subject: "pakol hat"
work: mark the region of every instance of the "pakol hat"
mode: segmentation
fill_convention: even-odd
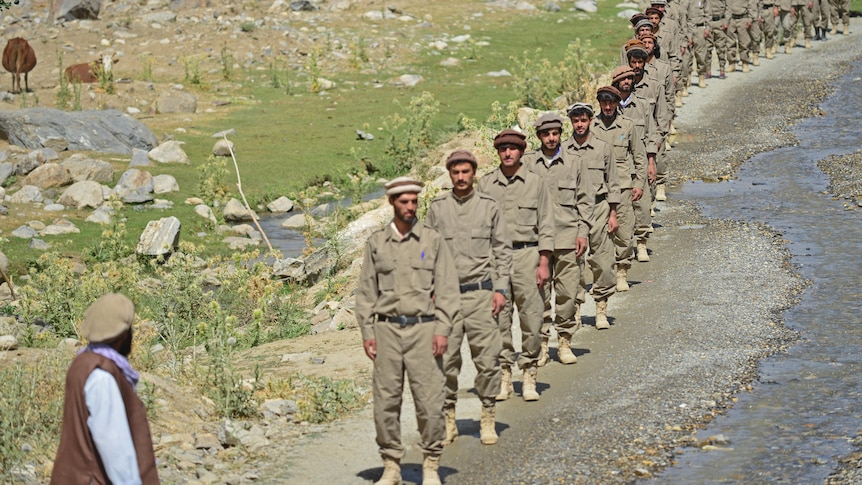
[[[477,168],[477,160],[471,152],[467,150],[456,150],[449,155],[446,160],[445,165],[447,170],[453,165],[460,162],[467,162],[471,164],[474,170]]]
[[[599,95],[603,93],[607,93],[612,95],[616,97],[618,101],[622,99],[622,95],[620,91],[616,88],[612,86],[604,86],[597,89],[597,100]]]
[[[115,293],[110,293],[98,298],[85,312],[81,328],[81,335],[90,342],[97,343],[110,341],[132,327],[135,317],[135,310],[134,305],[128,297]]]
[[[659,15],[660,19],[664,17],[664,13],[659,9],[654,7],[650,7],[645,10],[645,14],[648,15],[655,14]]]
[[[563,120],[560,116],[555,113],[547,113],[540,116],[533,124],[534,129],[535,127],[537,133],[555,128],[562,129],[563,125]]]
[[[635,24],[635,31],[637,31],[644,27],[648,27],[652,32],[655,28],[655,25],[645,16]]]
[[[398,195],[404,193],[417,193],[421,192],[424,185],[424,183],[407,176],[403,176],[394,179],[384,185],[386,196]]]
[[[667,6],[668,4],[667,0],[650,0],[650,5],[656,5]]]
[[[651,38],[656,45],[657,41],[657,37],[652,33],[645,33],[638,35],[638,39],[642,41],[646,38]]]
[[[526,136],[518,131],[511,129],[504,129],[494,137],[494,147],[499,148],[508,145],[513,145],[517,147],[521,150],[526,150]]]
[[[618,66],[612,73],[612,83],[615,84],[624,79],[635,76],[634,70],[629,66]]]
[[[595,111],[592,105],[588,103],[578,102],[573,104],[567,108],[567,115],[570,117],[574,116],[577,112],[582,111],[586,111],[591,118],[594,116]]]
[[[641,20],[647,19],[648,20],[646,15],[644,13],[638,12],[633,15],[630,19],[630,23],[637,28],[637,23]]]
[[[633,39],[625,43],[624,47],[627,57],[630,57],[632,53],[638,52],[638,51],[642,52],[644,56],[648,56],[648,52],[645,45],[641,40],[637,39]]]

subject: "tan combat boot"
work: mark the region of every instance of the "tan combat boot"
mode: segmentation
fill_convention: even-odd
[[[661,183],[656,185],[656,193],[655,200],[658,201],[666,201],[667,199],[666,193],[665,184]]]
[[[804,49],[810,49],[812,48],[811,41],[810,39],[805,39]]]
[[[650,257],[647,250],[646,242],[637,242],[637,260],[640,262],[650,262]]]
[[[624,292],[630,289],[629,285],[627,281],[627,268],[618,266],[616,274],[616,291],[620,292]]]
[[[849,23],[845,22],[843,25],[843,35],[845,35],[845,36],[850,34],[850,27]]]
[[[830,31],[830,35],[837,35],[838,31],[837,29],[837,25],[833,25],[832,29]],[[846,31],[846,26],[845,29]]]
[[[480,423],[480,440],[482,444],[489,445],[495,445],[498,441],[498,436],[495,429],[495,407],[482,407],[482,415]]]
[[[573,364],[577,362],[577,358],[574,354],[571,349],[570,342],[569,338],[560,335],[558,338],[558,357],[561,363],[566,364]]]
[[[690,94],[688,90],[688,87],[690,83],[690,79],[689,77],[689,82],[687,83],[683,86],[683,90],[681,92],[682,97],[688,97]]]
[[[522,388],[522,396],[524,401],[537,401],[540,397],[536,389],[537,369],[535,366],[524,369]]]
[[[607,300],[602,301],[597,301],[596,304],[596,319],[595,317],[596,327],[598,330],[609,329],[610,325],[607,318]]]
[[[547,337],[543,337],[541,345],[541,349],[539,358],[537,362],[537,366],[540,367],[547,365],[549,358],[549,340]]]
[[[383,474],[380,479],[373,485],[401,485],[402,483],[400,463],[400,460],[384,457],[384,469]]]
[[[698,87],[701,88],[706,88],[707,86],[706,79],[705,81],[705,76],[699,75],[698,78]]]
[[[496,397],[496,401],[504,401],[509,399],[514,393],[512,381],[512,371],[510,365],[504,365],[500,367],[502,376],[501,381],[501,386],[500,393]]]
[[[742,72],[745,73],[746,73],[750,72],[750,68],[748,62],[743,62],[742,68]]]
[[[792,52],[792,48],[788,40],[788,43],[785,44],[784,53],[787,54],[791,54]]]
[[[446,437],[443,442],[443,445],[448,445],[455,441],[458,436],[458,431],[456,423],[455,414],[455,406],[451,407],[444,407],[444,412],[446,433]]]
[[[752,66],[760,66],[759,55],[759,53],[751,53],[752,61]]]
[[[766,59],[774,59],[774,52],[775,48],[773,45],[773,47],[766,50],[766,54],[765,55]]]
[[[442,483],[439,474],[439,462],[440,458],[439,456],[425,455],[423,463],[423,474],[422,485],[442,485]]]
[[[737,63],[735,62],[728,62],[728,66],[727,67],[726,72],[731,73],[736,71]]]
[[[674,103],[676,108],[680,108],[683,107],[683,103],[681,93],[677,95]]]

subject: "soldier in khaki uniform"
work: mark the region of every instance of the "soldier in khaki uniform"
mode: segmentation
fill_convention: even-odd
[[[738,59],[742,61],[742,72],[745,73],[749,72],[749,50],[751,46],[751,42],[750,29],[754,18],[756,14],[756,4],[751,0],[728,0],[728,9],[730,13],[730,19],[728,23],[727,36],[728,48],[727,52],[728,72],[734,72],[736,68]]]
[[[831,8],[831,3],[827,0],[813,0],[814,18],[814,25],[815,33],[814,40],[827,40],[827,32],[829,31],[829,27]]]
[[[750,30],[752,40],[750,48],[752,61],[752,65],[758,66],[761,40],[763,42],[764,54],[767,59],[774,59],[774,50],[776,29],[775,18],[778,12],[774,12],[774,0],[756,0],[757,5],[756,12],[756,18]]]
[[[691,45],[690,49],[694,56],[698,80],[698,85],[701,89],[706,87],[707,71],[712,60],[707,57],[708,50],[706,40],[709,34],[708,27],[710,19],[706,12],[708,7],[709,0],[690,0],[687,18],[690,31]]]
[[[641,200],[646,177],[647,167],[646,148],[632,120],[619,113],[619,104],[623,95],[611,85],[597,89],[597,97],[601,110],[598,117],[594,119],[590,131],[596,137],[612,146],[618,174],[621,197],[617,209],[618,230],[613,233],[616,261],[616,291],[628,291],[627,272],[631,265],[633,257],[633,235],[635,224],[633,202]]]
[[[466,334],[476,370],[475,388],[483,406],[480,433],[482,444],[495,444],[498,439],[495,429],[495,404],[501,381],[499,357],[502,347],[501,336],[494,317],[504,308],[511,270],[511,246],[502,212],[493,197],[475,191],[473,187],[477,165],[476,159],[470,151],[458,150],[449,155],[445,163],[453,185],[452,191],[436,196],[428,208],[425,224],[440,232],[456,262],[461,294],[461,319],[456,321],[449,338],[448,349],[444,357],[444,372],[446,377],[444,411],[446,419],[446,445],[454,441],[458,434],[455,417],[458,387],[458,377],[462,367],[461,346]],[[535,380],[531,386],[535,395]]]
[[[493,141],[501,163],[498,168],[480,179],[477,188],[497,200],[502,208],[513,249],[513,265],[510,280],[511,297],[507,299],[506,306],[497,317],[503,341],[503,350],[500,357],[502,365],[514,365],[516,355],[512,339],[512,332],[514,304],[518,306],[523,348],[517,359],[517,366],[524,371],[525,376],[536,374],[541,345],[541,332],[543,308],[542,297],[539,291],[550,278],[549,260],[554,247],[554,223],[553,202],[541,177],[528,170],[521,162],[526,146],[526,137],[521,133],[508,129],[501,131]]]
[[[832,28],[830,32],[833,35],[838,35],[838,23],[843,23],[842,35],[849,35],[849,24],[851,0],[829,0],[830,6],[830,17]]]
[[[451,256],[442,236],[434,230],[418,223],[415,216],[422,183],[406,177],[399,177],[386,184],[386,192],[394,209],[394,221],[375,232],[368,239],[356,296],[356,317],[361,330],[365,354],[374,361],[373,382],[373,409],[379,449],[384,462],[384,473],[376,485],[401,485],[400,459],[405,455],[401,440],[400,419],[405,373],[414,399],[421,442],[417,444],[424,454],[423,484],[441,484],[438,469],[445,436],[445,422],[443,414],[443,396],[444,380],[442,361],[453,324],[459,317],[459,304],[458,276]]]
[[[566,110],[573,127],[573,133],[564,143],[565,152],[587,167],[586,174],[589,182],[594,189],[595,201],[590,222],[588,263],[592,272],[593,280],[591,294],[596,302],[595,324],[597,329],[606,329],[610,327],[607,317],[607,301],[614,293],[616,288],[615,269],[615,249],[611,236],[619,228],[616,212],[621,197],[617,172],[612,147],[591,133],[590,129],[594,112],[593,107],[586,103],[576,103]],[[581,305],[586,299],[586,283],[583,274],[579,286],[577,301]]]
[[[707,57],[710,67],[713,49],[716,53],[719,69],[719,79],[726,79],[725,67],[727,60],[727,33],[729,16],[728,7],[728,0],[710,0],[706,13],[709,18],[707,43],[708,49]],[[707,77],[711,77],[711,68],[707,69]]]
[[[563,364],[575,363],[577,359],[571,351],[570,342],[580,323],[580,311],[576,300],[578,283],[582,278],[584,267],[584,255],[588,246],[589,225],[594,198],[593,189],[586,176],[586,168],[567,155],[561,144],[563,119],[556,114],[548,113],[539,117],[533,125],[541,144],[539,149],[528,152],[522,158],[523,164],[531,171],[542,177],[551,195],[555,222],[554,249],[551,259],[551,282],[541,290],[544,303],[544,317],[542,327],[542,351],[538,364],[543,367],[549,359],[548,346],[551,326],[555,324],[559,338],[558,357]],[[551,288],[555,294],[555,318],[551,311]]]

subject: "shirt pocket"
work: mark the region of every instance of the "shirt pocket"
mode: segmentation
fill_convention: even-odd
[[[561,180],[558,182],[557,201],[559,205],[569,207],[575,207],[577,198],[577,180]]]
[[[605,182],[605,165],[603,159],[596,159],[588,160],[587,164],[589,179],[595,188],[597,192],[602,188]]]
[[[627,158],[629,145],[627,140],[618,137],[614,140],[613,151],[615,160],[624,160]]]
[[[528,226],[533,227],[537,226],[538,222],[537,209],[538,211],[538,202],[537,197],[531,199],[529,198],[518,201],[518,205],[517,224],[521,226]]]
[[[414,290],[431,291],[433,287],[434,265],[434,261],[430,258],[425,257],[421,258],[417,257],[412,259],[410,263],[412,271],[411,272],[411,282]]]
[[[378,289],[382,291],[385,290],[390,291],[395,289],[395,270],[396,266],[394,261],[383,256],[377,258],[374,263],[374,267],[377,277]]]
[[[472,257],[480,258],[487,257],[490,253],[491,225],[482,223],[479,227],[471,229],[470,236],[470,253]]]

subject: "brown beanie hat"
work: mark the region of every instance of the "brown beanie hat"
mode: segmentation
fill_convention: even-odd
[[[474,170],[477,168],[477,160],[471,152],[467,150],[456,150],[450,154],[446,160],[445,164],[447,171],[453,165],[459,162],[467,162],[471,164]]]
[[[526,136],[518,131],[511,129],[504,129],[494,137],[494,147],[497,148],[507,145],[515,145],[521,150],[525,150],[527,145],[526,142]]]

